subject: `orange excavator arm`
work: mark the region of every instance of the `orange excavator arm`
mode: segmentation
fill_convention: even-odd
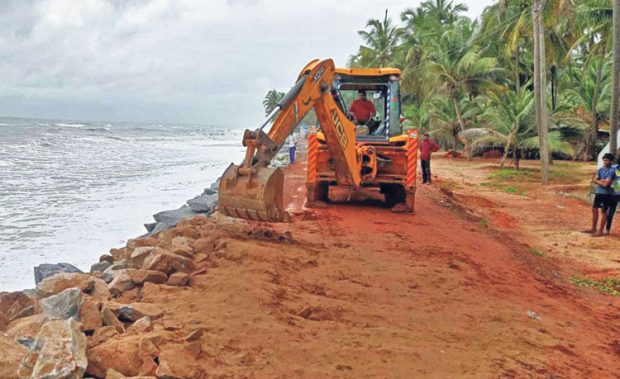
[[[297,125],[310,110],[314,108],[324,134],[326,143],[333,159],[337,181],[341,184],[359,186],[361,181],[358,165],[355,143],[355,125],[347,119],[345,114],[331,94],[331,87],[335,72],[335,65],[331,59],[321,60],[313,60],[302,70],[296,83],[280,102],[261,127],[255,131],[245,130],[243,144],[246,148],[246,156],[241,166],[231,165],[224,174],[220,183],[219,202],[219,210],[230,216],[256,220],[273,221],[285,221],[289,218],[283,208],[282,194],[283,190],[283,174],[280,169],[267,167]],[[279,112],[268,133],[264,133],[262,129],[268,124],[277,112]]]

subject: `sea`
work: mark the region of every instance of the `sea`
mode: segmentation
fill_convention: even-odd
[[[92,122],[13,118],[0,118],[0,291],[15,291],[35,287],[33,267],[41,263],[68,262],[87,272],[100,255],[108,253],[110,248],[123,246],[127,240],[147,233],[143,224],[153,222],[152,215],[160,211],[179,208],[216,180],[231,162],[240,163],[245,152],[241,144],[242,129],[213,125],[197,125],[117,122]]]

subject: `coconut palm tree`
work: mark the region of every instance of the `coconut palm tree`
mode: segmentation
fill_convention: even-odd
[[[438,91],[443,93],[451,99],[455,109],[456,120],[460,126],[461,131],[466,129],[466,120],[460,105],[463,97],[467,96],[471,99],[497,86],[497,81],[502,78],[504,70],[498,67],[496,58],[482,56],[480,49],[475,43],[475,32],[476,24],[466,19],[461,19],[453,27],[446,31],[437,45],[435,51],[429,55],[429,61],[425,67],[425,73],[435,78],[439,86]]]
[[[535,121],[535,103],[534,94],[529,91],[522,91],[518,92],[510,90],[508,85],[499,90],[493,91],[487,95],[489,101],[484,112],[481,116],[482,122],[480,127],[469,129],[462,133],[462,137],[472,139],[472,147],[477,148],[490,145],[503,145],[504,151],[499,168],[504,168],[507,158],[511,152],[517,169],[519,169],[519,161],[524,149],[538,149],[539,145]],[[550,134],[550,148],[552,152],[568,156],[574,156],[575,152],[571,145],[564,138],[569,135],[575,137],[581,136],[583,122],[574,119],[574,114],[568,111],[570,106],[560,106],[549,116],[552,125]]]
[[[456,156],[457,149],[460,142],[464,143],[466,153],[470,152],[469,151],[468,141],[460,137],[466,126],[473,125],[480,110],[479,106],[476,100],[471,100],[465,96],[457,100],[452,97],[440,96],[436,96],[428,103],[427,117],[430,134],[438,140],[442,141],[446,144],[452,145],[453,157]],[[464,127],[459,119],[465,122]],[[457,115],[457,108],[461,113]]]
[[[452,24],[459,18],[460,14],[466,12],[468,9],[466,5],[461,3],[454,4],[454,1],[444,0],[428,0],[420,3],[420,9],[430,17],[442,24]]]
[[[349,63],[364,67],[384,67],[388,66],[394,57],[404,32],[401,28],[394,25],[388,15],[388,10],[386,9],[384,20],[374,19],[367,20],[366,30],[357,31],[362,38],[365,44],[360,47],[357,57],[350,59]]]
[[[598,137],[598,132],[600,121],[609,121],[609,115],[611,96],[611,62],[607,59],[601,59],[596,56],[582,63],[577,69],[568,73],[571,77],[572,88],[565,90],[565,95],[567,99],[573,107],[573,111],[582,121],[590,124],[590,131],[587,135],[582,147],[577,155],[584,155],[586,159],[595,159],[597,152],[595,148],[595,144]]]
[[[582,0],[578,6],[576,11],[577,19],[577,25],[582,32],[581,37],[574,43],[574,49],[581,53],[579,59],[583,60],[583,75],[590,73],[590,60],[597,56],[599,62],[603,62],[608,57],[608,53],[611,49],[613,12],[612,5],[609,0]],[[603,70],[606,66],[605,64],[596,64],[597,67],[590,107],[592,121],[598,119],[594,114],[599,107],[597,103],[601,98],[603,89],[609,77],[605,78]],[[586,140],[587,143],[586,148],[589,153],[590,159],[596,159],[597,152],[595,147],[598,136],[598,123],[592,122],[590,132]],[[572,84],[579,86],[580,82],[573,80]]]
[[[476,133],[477,135],[472,143],[474,147],[492,143],[499,143],[503,145],[504,153],[500,162],[500,168],[503,168],[508,155],[512,151],[517,170],[519,166],[518,158],[520,154],[519,152],[522,148],[523,141],[528,138],[536,135],[536,127],[534,121],[534,97],[532,92],[528,91],[512,91],[505,87],[500,91],[494,91],[488,94],[489,103],[481,117],[488,126],[481,128],[468,131],[471,134]]]
[[[263,101],[263,105],[265,110],[265,115],[269,115],[276,107],[278,103],[285,95],[285,93],[272,89],[267,92]]]

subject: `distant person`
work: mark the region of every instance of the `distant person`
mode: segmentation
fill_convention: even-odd
[[[366,94],[366,90],[358,90],[358,98],[352,102],[349,108],[349,113],[353,118],[354,122],[359,125],[365,125],[370,119],[376,115],[376,110],[374,105],[371,101],[367,100]]]
[[[441,148],[434,141],[429,138],[429,133],[424,133],[422,142],[420,144],[420,156],[421,164],[423,179],[423,184],[431,184],[432,180],[431,175],[431,171],[430,162],[432,153],[437,151]]]
[[[620,200],[620,187],[618,181],[617,177],[616,182],[611,184],[614,189],[614,193],[608,213],[607,217],[606,226],[606,234],[610,234],[610,232],[614,216],[615,215],[618,203]],[[618,178],[618,172],[620,169],[619,165],[617,163],[611,166],[616,171],[616,175]]]
[[[603,167],[599,168],[596,175],[592,181],[595,186],[594,193],[595,195],[592,208],[592,228],[584,232],[590,233],[594,236],[602,236],[607,224],[607,218],[615,200],[614,195],[614,190],[612,186],[613,181],[617,178],[616,173],[616,169],[612,165],[614,158],[613,154],[608,153],[603,156]],[[599,208],[600,210],[600,226],[597,233],[597,225],[599,217]]]
[[[296,139],[293,133],[287,138],[287,143],[289,150],[290,164],[291,164],[295,163],[296,143]]]

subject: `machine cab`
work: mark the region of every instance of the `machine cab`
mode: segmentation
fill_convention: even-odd
[[[395,68],[337,68],[332,87],[332,93],[344,112],[348,113],[353,102],[359,97],[358,91],[365,91],[366,99],[374,104],[376,116],[364,122],[357,122],[357,140],[361,142],[376,142],[387,141],[392,137],[402,135],[400,93],[400,70]]]

